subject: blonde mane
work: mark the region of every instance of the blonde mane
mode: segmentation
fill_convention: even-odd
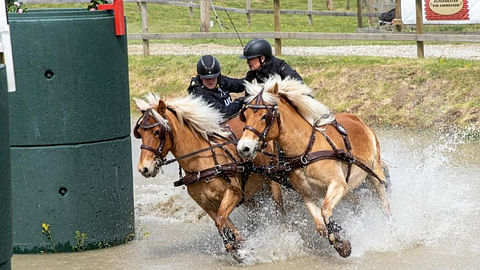
[[[191,129],[195,132],[197,132],[208,141],[208,136],[213,136],[218,135],[226,137],[231,133],[219,124],[224,120],[222,114],[217,110],[212,107],[200,97],[184,96],[186,97],[177,98],[166,102],[167,107],[175,111],[176,117],[182,125],[186,124]],[[159,120],[164,125],[168,124],[168,121],[161,116],[156,110],[158,106],[160,99],[156,94],[148,93],[144,98],[144,100],[140,99],[134,99],[138,109],[141,111],[149,109],[153,109],[152,111]]]
[[[247,100],[247,102],[251,102],[256,95],[264,88],[264,91],[262,97],[264,101],[270,104],[278,104],[279,97],[280,96],[284,97],[294,104],[301,116],[313,126],[317,121],[317,126],[320,126],[331,123],[334,119],[334,115],[330,111],[327,106],[313,98],[313,92],[308,86],[297,80],[289,77],[283,80],[277,75],[271,77],[263,84],[257,84],[256,82],[250,83],[246,82],[246,90],[251,95]],[[271,93],[276,85],[278,85],[279,96],[274,95]]]

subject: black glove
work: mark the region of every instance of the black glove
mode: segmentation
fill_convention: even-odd
[[[238,97],[240,98],[236,98],[234,102],[241,103],[239,104],[243,104],[246,97]]]

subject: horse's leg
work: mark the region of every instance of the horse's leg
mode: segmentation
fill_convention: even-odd
[[[218,230],[224,241],[225,247],[228,252],[234,251],[237,247],[240,239],[235,238],[238,234],[238,230],[234,227],[229,226],[228,217],[238,204],[242,197],[242,193],[241,189],[235,186],[231,185],[224,193],[222,200],[216,214],[215,223],[218,229]],[[231,226],[234,224],[230,222]]]
[[[237,245],[243,241],[243,239],[240,235],[238,230],[234,224],[229,217],[228,217],[226,221],[226,225],[230,228],[235,238],[235,240]]]
[[[346,258],[351,254],[351,243],[347,240],[342,240],[339,233],[341,228],[333,222],[330,218],[332,214],[333,209],[340,200],[345,196],[347,189],[347,185],[342,177],[334,177],[328,186],[326,194],[324,199],[322,203],[321,212],[324,221],[326,225],[328,234],[328,238],[330,242],[334,247],[340,256]]]
[[[239,236],[237,228],[235,227],[231,221],[227,218],[226,222],[225,223],[224,229],[219,229],[217,225],[217,227],[220,235],[221,236],[227,252],[230,252],[234,250],[229,247],[231,246],[227,246],[229,242],[233,242],[238,239],[240,239]],[[212,219],[215,223],[218,217],[217,212],[213,210],[206,210],[204,209],[207,213]]]
[[[315,198],[308,182],[304,175],[299,169],[290,174],[289,178],[295,190],[299,193],[302,198],[307,209],[311,215],[315,224],[316,230],[321,236],[326,238],[327,234],[326,227],[321,214],[321,209],[317,206],[316,202],[315,202],[317,198]]]

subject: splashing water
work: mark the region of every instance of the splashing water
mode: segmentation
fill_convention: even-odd
[[[480,264],[480,246],[478,242],[480,231],[480,201],[477,196],[480,191],[480,141],[473,139],[471,134],[480,134],[480,130],[473,128],[469,130],[455,130],[442,134],[427,134],[409,133],[402,130],[382,130],[378,132],[383,158],[390,166],[391,181],[390,198],[392,216],[389,220],[382,213],[374,192],[366,188],[360,188],[342,200],[335,209],[332,218],[344,229],[343,236],[352,242],[352,255],[346,259],[340,258],[328,242],[316,233],[312,219],[295,191],[284,191],[285,217],[277,215],[273,202],[269,197],[256,196],[257,205],[247,209],[244,205],[235,209],[231,217],[245,240],[237,256],[244,261],[240,265],[226,252],[213,222],[191,199],[184,188],[173,188],[173,182],[179,176],[176,164],[166,167],[166,173],[147,179],[134,171],[135,191],[135,203],[137,239],[127,244],[88,252],[48,255],[14,255],[11,262],[15,269],[64,269],[66,265],[72,265],[76,269],[116,269],[120,270],[185,269],[238,269],[242,267],[261,270],[268,269],[320,269],[324,270],[377,269],[401,270],[406,269],[436,270],[441,269],[478,269]],[[134,139],[132,143],[134,169],[139,153],[140,141]]]
[[[476,143],[468,140],[468,136],[459,132],[444,134],[408,134],[400,130],[383,130],[378,135],[382,149],[382,157],[389,164],[392,183],[390,194],[392,218],[385,217],[373,191],[365,189],[355,191],[353,202],[347,197],[335,209],[332,217],[344,230],[344,235],[352,244],[352,258],[360,259],[373,253],[398,253],[421,247],[438,250],[442,253],[463,253],[479,255],[479,248],[474,239],[478,233],[477,225],[480,221],[477,194],[480,189],[480,178],[479,159],[473,149]],[[313,222],[298,195],[292,191],[286,191],[284,199],[287,214],[285,218],[277,216],[272,200],[259,198],[261,206],[253,212],[243,207],[237,208],[231,216],[241,233],[246,239],[238,253],[245,265],[249,265],[284,261],[311,256],[329,258],[338,256],[327,240],[320,237],[315,231]],[[173,179],[177,178],[175,168],[163,176],[167,181],[156,179],[136,185],[137,219],[145,221],[157,219],[160,223],[170,222],[176,225],[201,223],[205,228],[204,235],[191,242],[191,251],[203,250],[205,254],[220,256],[220,260],[232,260],[224,253],[220,238],[213,223],[189,197],[184,190],[171,187]]]

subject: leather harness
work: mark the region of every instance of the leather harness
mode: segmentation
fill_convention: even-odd
[[[225,148],[225,145],[232,144],[237,144],[238,140],[232,132],[230,138],[219,137],[226,141],[222,143],[217,143],[213,137],[209,138],[210,146],[179,157],[168,160],[161,155],[168,135],[173,146],[174,143],[173,134],[167,120],[164,125],[155,116],[151,109],[145,110],[136,123],[134,130],[134,134],[136,138],[141,138],[138,129],[150,129],[159,126],[160,128],[157,136],[160,141],[160,146],[156,149],[150,146],[141,144],[141,148],[155,153],[155,165],[158,169],[163,166],[186,158],[191,157],[203,152],[211,151],[215,163],[214,167],[209,168],[195,172],[188,172],[184,170],[186,175],[182,176],[181,168],[179,165],[179,180],[174,182],[174,186],[188,185],[202,181],[208,181],[212,178],[220,176],[230,183],[229,176],[238,173],[242,173],[242,193],[250,174],[255,173],[265,176],[283,185],[288,188],[293,188],[291,184],[288,180],[288,176],[291,171],[299,168],[303,168],[314,162],[327,159],[333,159],[342,161],[348,163],[346,182],[348,183],[353,163],[369,174],[381,180],[375,172],[363,163],[355,158],[351,153],[351,147],[346,130],[335,120],[330,124],[336,128],[343,138],[346,150],[338,149],[333,142],[324,132],[320,132],[332,148],[332,150],[324,150],[311,152],[316,136],[317,127],[316,122],[312,127],[312,131],[309,142],[306,149],[302,155],[294,156],[285,156],[277,143],[277,154],[270,153],[264,150],[267,143],[265,139],[276,117],[279,126],[281,122],[277,105],[268,105],[260,104],[263,100],[260,94],[256,97],[256,104],[248,104],[243,107],[239,114],[240,120],[245,121],[244,111],[252,108],[255,112],[261,109],[268,110],[264,117],[266,124],[265,129],[261,132],[250,126],[246,125],[243,129],[251,131],[259,137],[262,147],[257,151],[273,158],[270,165],[266,166],[257,166],[248,161],[240,161],[236,159],[232,153]],[[231,163],[219,164],[215,152],[215,148],[221,148],[226,155],[233,161]],[[148,121],[151,116],[156,123],[148,125]],[[172,109],[168,109],[175,113]]]
[[[296,156],[280,156],[277,160],[277,165],[267,169],[268,173],[290,172],[292,170],[305,167],[314,162],[327,159],[333,159],[342,161],[348,163],[346,179],[346,183],[348,183],[351,172],[352,165],[354,164],[369,174],[381,181],[383,180],[371,169],[366,165],[355,158],[351,151],[351,146],[347,132],[343,126],[334,119],[330,124],[339,132],[343,139],[345,145],[346,151],[342,149],[338,149],[328,135],[323,131],[319,131],[333,150],[324,150],[313,152],[311,151],[316,138],[317,125],[318,121],[312,126],[312,131],[309,142],[306,149],[303,154]],[[255,105],[248,104],[243,107],[240,113],[240,120],[245,121],[244,111],[248,109],[253,109],[255,113],[260,109],[264,109],[268,112],[263,116],[266,124],[265,128],[262,133],[250,126],[246,125],[243,129],[251,131],[259,137],[259,142],[262,143],[262,149],[266,146],[265,138],[274,122],[276,116],[279,127],[281,122],[280,118],[280,114],[276,105],[266,105],[262,98],[263,88],[254,99]],[[298,111],[296,107],[287,99],[294,108]],[[283,175],[288,175],[287,173]]]

